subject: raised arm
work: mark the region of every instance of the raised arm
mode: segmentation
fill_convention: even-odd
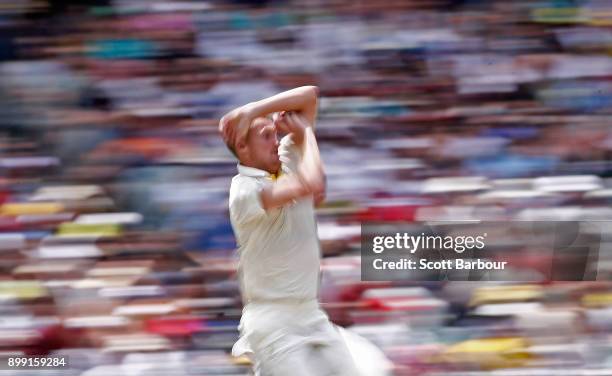
[[[258,101],[249,103],[230,112],[223,117],[220,122],[219,129],[226,143],[233,145],[245,139],[250,125],[253,120],[259,117],[266,116],[275,112],[290,111],[299,113],[313,128],[315,123],[317,114],[317,106],[318,88],[315,86],[301,86]],[[301,135],[294,135],[294,141],[297,145],[302,143]]]
[[[283,118],[277,121],[284,124],[292,134],[301,134],[303,140],[300,147],[301,157],[295,174],[283,175],[275,182],[266,186],[261,193],[261,203],[265,210],[285,205],[293,200],[303,197],[312,195],[317,203],[321,201],[324,196],[325,188],[325,177],[317,143],[312,125],[303,117],[296,113],[284,113]]]

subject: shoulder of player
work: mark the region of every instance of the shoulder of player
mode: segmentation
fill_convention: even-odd
[[[245,194],[253,190],[258,190],[262,188],[265,183],[264,179],[259,178],[255,177],[238,174],[232,178],[229,195],[230,199],[230,204],[233,199],[242,194]]]
[[[237,174],[232,178],[231,183],[231,187],[240,187],[245,186],[258,185],[262,184],[266,181],[265,180],[264,176],[253,176],[242,174]]]

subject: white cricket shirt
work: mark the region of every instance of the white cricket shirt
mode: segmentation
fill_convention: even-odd
[[[254,168],[238,165],[238,174],[232,180],[229,197],[230,219],[238,243],[240,283],[245,304],[256,301],[267,301],[283,299],[296,300],[307,300],[316,299],[319,281],[320,251],[312,197],[306,197],[267,212],[263,209],[260,199],[260,193],[265,185],[273,183],[273,178],[268,172]],[[280,142],[279,153],[283,174],[295,173],[301,154],[289,136],[285,136]]]
[[[358,376],[388,376],[389,363],[378,349],[359,337],[346,332],[338,332],[316,301],[319,281],[320,251],[312,197],[307,197],[273,210],[266,212],[260,203],[260,193],[265,185],[273,183],[273,177],[265,171],[238,165],[238,175],[232,179],[229,201],[231,222],[238,242],[240,259],[239,268],[242,293],[245,305],[239,328],[241,336],[232,349],[232,355],[254,354],[256,368],[262,363],[267,370],[289,374],[279,369],[279,361],[299,347],[311,345],[324,346],[334,357],[336,365],[341,364],[342,373]],[[280,141],[279,152],[283,174],[293,174],[299,162],[300,153],[289,137],[285,137]],[[329,367],[329,359],[320,358],[320,363],[310,364],[314,369]],[[302,358],[298,355],[295,360],[299,364],[312,363],[314,358]],[[343,350],[345,345],[348,349],[348,354]]]

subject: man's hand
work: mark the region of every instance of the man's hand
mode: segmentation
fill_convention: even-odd
[[[293,140],[297,145],[301,145],[303,140],[304,132],[307,127],[312,127],[312,125],[302,116],[299,113],[291,111],[283,111],[274,115],[273,121],[276,127],[279,131],[292,134]]]
[[[219,130],[225,142],[231,145],[235,145],[240,142],[244,142],[248,133],[248,130],[252,121],[253,120],[248,106],[243,106],[233,110],[221,118],[219,125]]]
[[[280,111],[282,112],[277,112],[273,114],[272,119],[274,124],[277,131],[278,132],[282,134],[286,134],[290,133],[290,131],[286,123],[286,119],[285,119],[287,111]]]

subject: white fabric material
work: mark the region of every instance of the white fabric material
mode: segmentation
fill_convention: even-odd
[[[366,339],[351,331],[338,327],[339,331],[344,343],[348,349],[358,371],[358,376],[388,376],[392,374],[393,364],[389,361],[381,350]]]
[[[235,357],[244,354],[254,355],[256,376],[316,376],[323,375],[346,376],[389,376],[392,365],[378,348],[363,338],[354,333],[340,328],[332,324],[325,313],[320,309],[316,300],[300,301],[281,300],[273,302],[260,302],[247,304],[244,308],[240,326],[241,338],[234,346],[232,353]]]
[[[338,330],[328,319],[325,313],[319,308],[316,300],[296,301],[283,300],[274,302],[251,303],[245,306],[240,327],[242,336],[233,349],[234,355],[255,353],[255,373],[260,376],[311,375],[323,375],[354,376],[359,374]]]
[[[231,350],[234,357],[246,354],[254,357],[256,376],[312,376],[325,375],[348,376],[369,376],[388,375],[388,363],[380,351],[363,339],[355,335],[342,334],[319,307],[317,300],[320,262],[320,252],[312,198],[301,199],[281,208],[265,212],[260,201],[260,193],[264,186],[272,182],[272,177],[265,171],[238,165],[239,174],[233,178],[230,190],[230,218],[238,242],[240,259],[239,270],[242,294],[245,303],[240,324],[241,337]],[[299,152],[288,136],[281,140],[279,148],[283,174],[293,174],[299,160]],[[354,360],[351,354],[363,358]],[[356,368],[358,363],[363,370]]]
[[[281,208],[265,211],[260,203],[260,193],[264,186],[271,183],[271,176],[265,171],[238,165],[239,174],[233,178],[229,195],[230,219],[238,242],[240,259],[239,268],[243,298],[247,302],[256,300],[295,299],[306,300],[315,299],[317,295],[319,277],[320,251],[315,220],[313,202],[311,197],[298,200]],[[282,174],[290,174],[294,172],[299,158],[299,152],[289,137],[284,137],[281,141],[279,150],[282,166]]]

